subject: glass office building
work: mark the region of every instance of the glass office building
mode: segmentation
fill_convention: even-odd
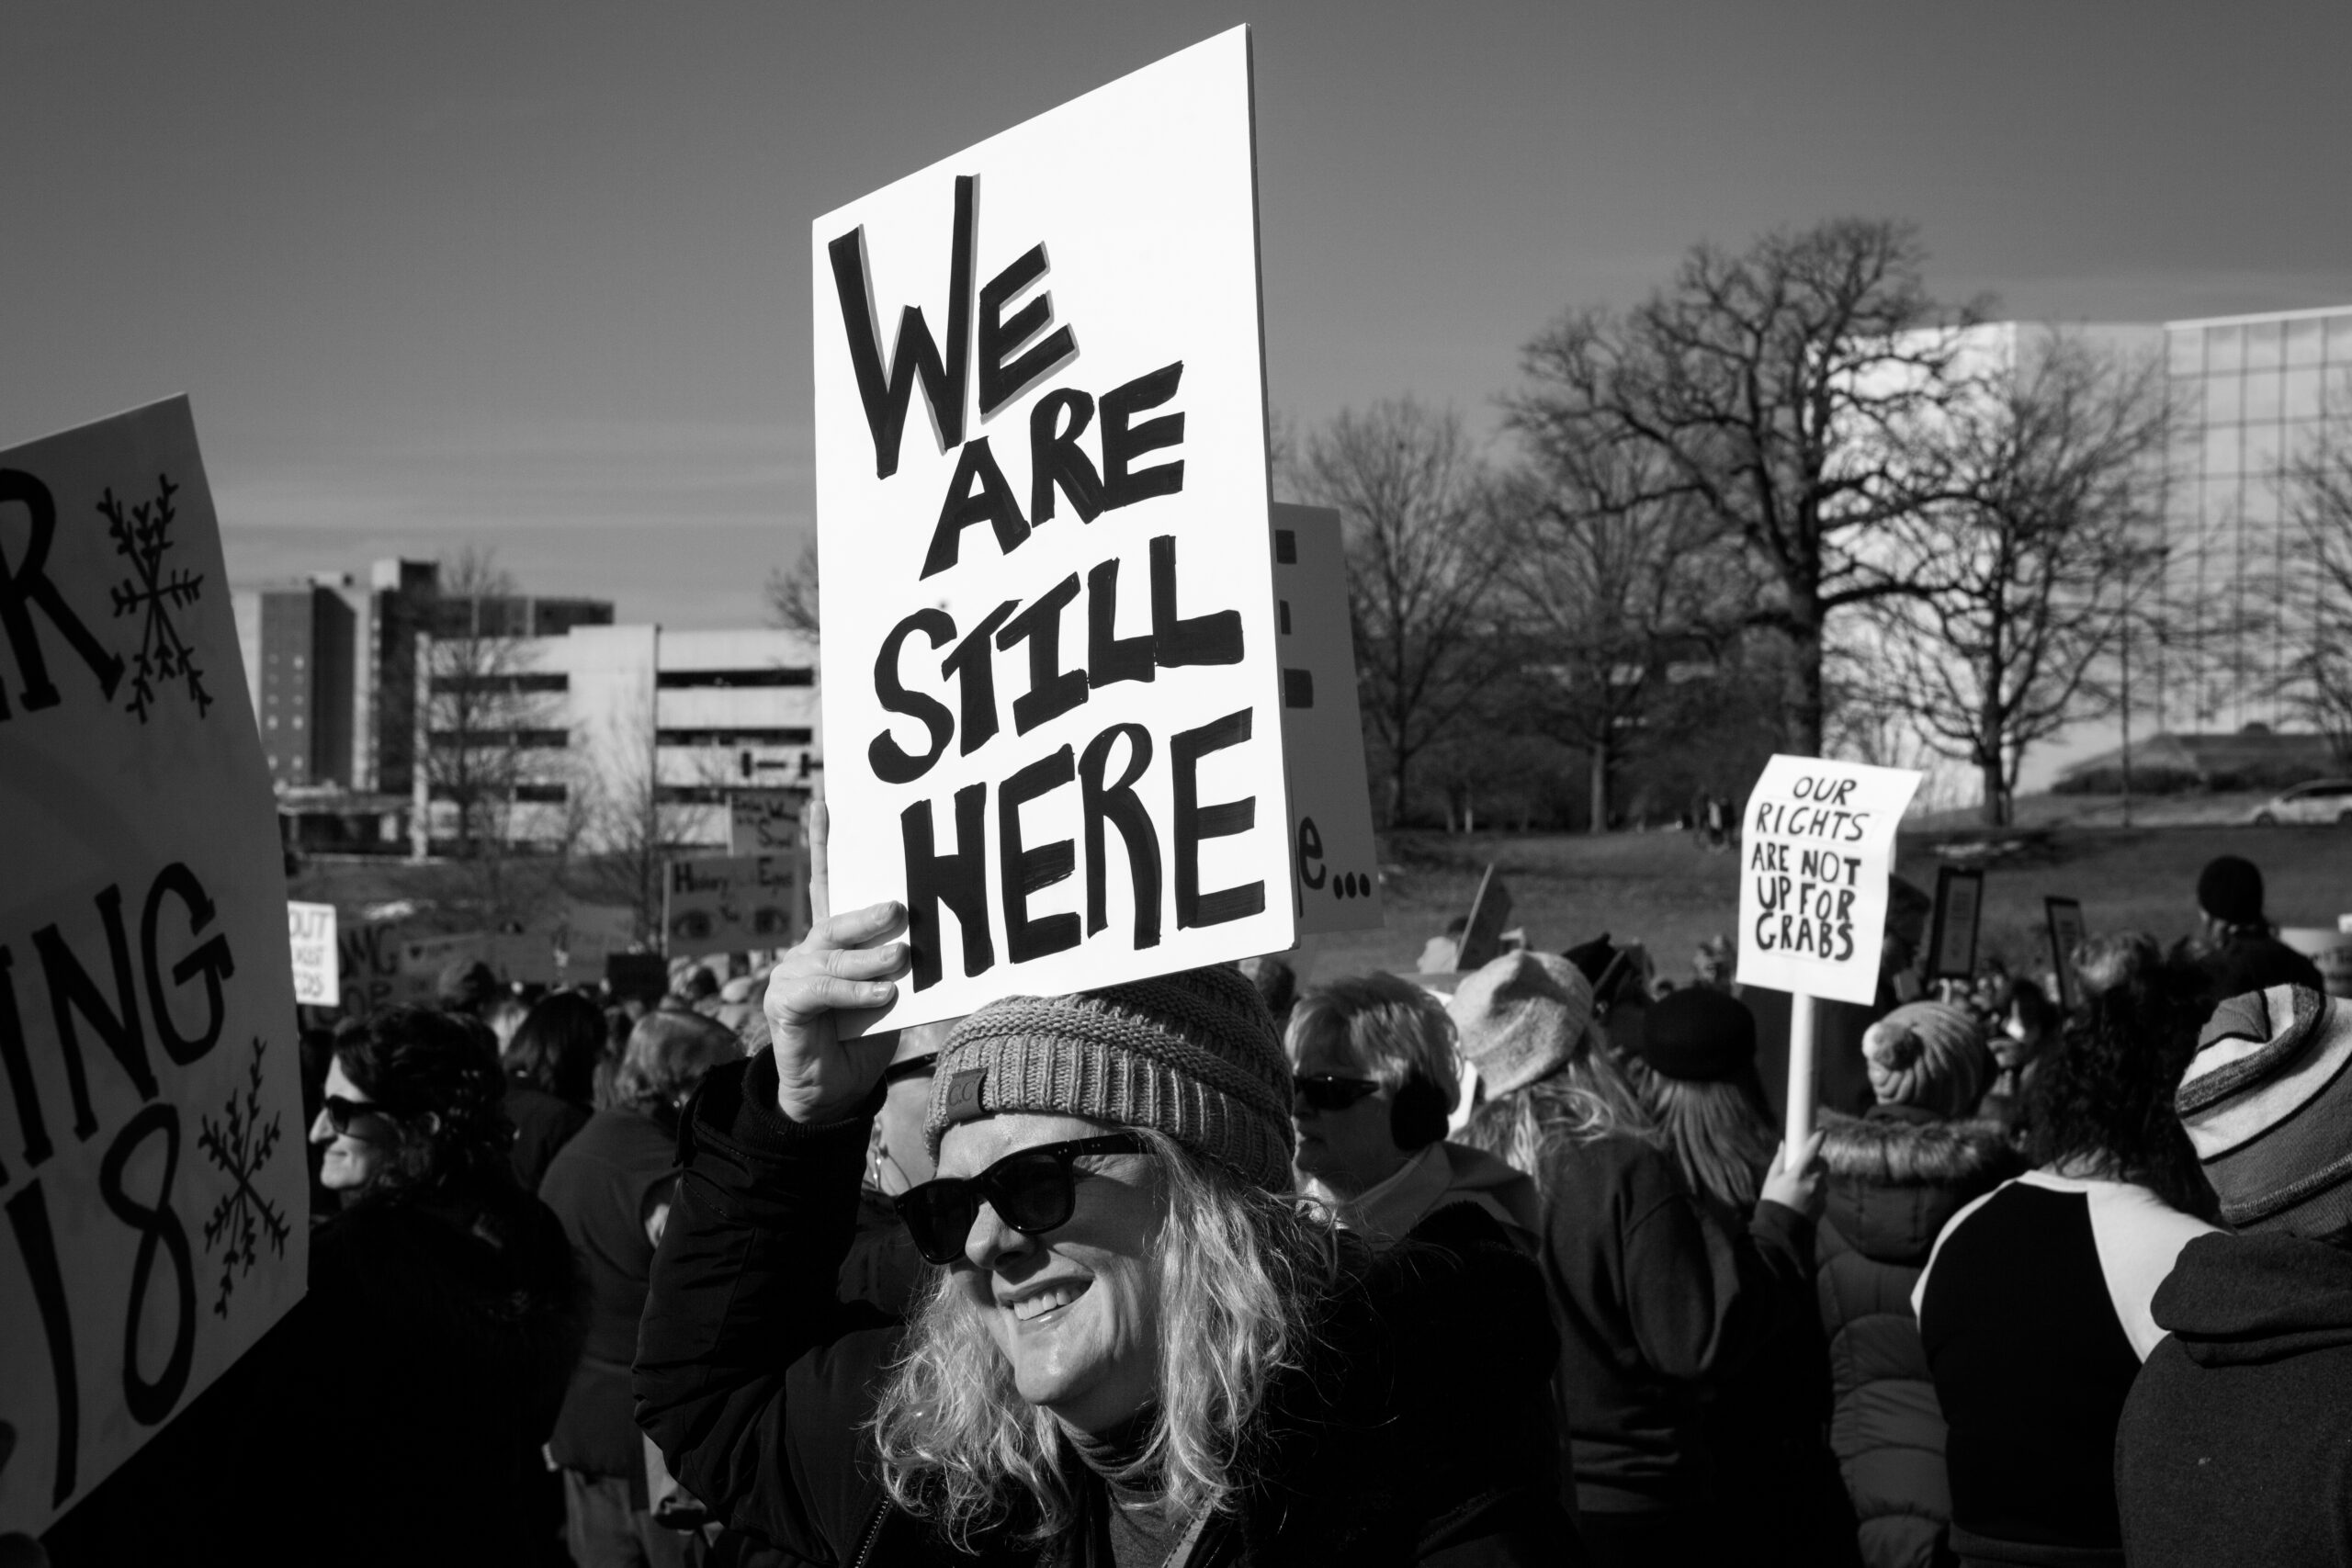
[[[2340,438],[2352,432],[2352,306],[2166,323],[2163,327],[2168,383],[2177,420],[2167,470],[2165,617],[2169,634],[2154,660],[2154,729],[2226,732],[2256,721],[2284,728],[2296,721],[2286,681],[2320,585],[2298,559],[2308,551],[2293,519],[2292,467],[2333,426]]]

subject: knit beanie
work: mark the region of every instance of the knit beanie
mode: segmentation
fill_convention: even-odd
[[[1662,1077],[1686,1081],[1716,1082],[1730,1080],[1753,1065],[1757,1052],[1755,1017],[1743,1000],[1713,987],[1702,986],[1680,988],[1649,1006],[1638,1050],[1642,1058]]]
[[[2228,998],[2220,1005],[2200,1035],[2199,1050],[2177,1091],[2176,1108],[2232,1226],[2324,1237],[2352,1224],[2352,1015],[2343,1001],[2305,987],[2283,985]]]
[[[1524,950],[1503,954],[1463,980],[1449,1001],[1448,1011],[1456,1027],[1461,1055],[1475,1066],[1487,1094],[1493,1098],[1534,1082],[1570,1060],[1586,1036],[1594,1010],[1593,991],[1578,967],[1563,957]]]
[[[2201,871],[2196,893],[2200,908],[2215,920],[2233,926],[2259,925],[2264,919],[2265,889],[2260,871],[2250,862],[2236,855],[2223,855],[2210,862]]]
[[[1012,1111],[1059,1113],[1163,1133],[1189,1151],[1269,1191],[1288,1191],[1292,1186],[1291,1071],[1267,1009],[1252,982],[1229,966],[1210,966],[1062,997],[1012,997],[989,1003],[956,1025],[939,1053],[925,1126],[928,1145],[935,1159],[944,1130],[956,1122]]]
[[[1868,1077],[1879,1103],[1915,1107],[1947,1118],[1973,1112],[1993,1076],[1995,1066],[1977,1016],[1961,1006],[1939,1001],[1919,1001],[1900,1006],[1870,1026],[1864,1034],[1863,1048]]]

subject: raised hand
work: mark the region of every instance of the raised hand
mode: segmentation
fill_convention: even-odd
[[[910,953],[903,941],[867,946],[905,928],[907,911],[898,901],[886,901],[816,921],[807,938],[786,952],[771,975],[763,1001],[778,1077],[778,1107],[784,1115],[801,1122],[822,1122],[844,1118],[865,1100],[888,1064],[897,1035],[895,1030],[846,1043],[839,1037],[837,1012],[886,1006],[897,998],[896,977],[906,970]]]
[[[1774,1162],[1763,1179],[1758,1201],[1776,1202],[1809,1217],[1817,1219],[1825,1202],[1822,1187],[1826,1168],[1819,1156],[1825,1134],[1817,1129],[1805,1140],[1795,1161],[1788,1161],[1785,1143],[1776,1152]]]

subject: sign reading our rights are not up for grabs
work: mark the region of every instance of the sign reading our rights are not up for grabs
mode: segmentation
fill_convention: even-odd
[[[1743,826],[1737,979],[1741,984],[1867,1005],[1875,999],[1896,828],[1923,776],[1916,772],[1778,754],[1770,758],[1748,801]]]
[[[44,1530],[193,1401],[297,1302],[306,1284],[308,1212],[288,908],[274,803],[244,683],[215,519],[187,400],[179,398],[0,453],[0,1532]]]
[[[954,1017],[1008,992],[1056,993],[1290,947],[1295,923],[1266,469],[1249,37],[1237,28],[1061,107],[820,219],[813,225],[816,415],[832,909],[900,897],[910,908],[914,964],[892,1010],[862,1021],[867,1029]]]

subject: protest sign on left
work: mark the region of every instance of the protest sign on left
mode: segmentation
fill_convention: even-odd
[[[1249,35],[1237,28],[1030,120],[817,220],[813,227],[816,445],[832,908],[902,898],[911,910],[912,966],[888,1014],[848,1021],[850,1030],[954,1017],[1009,992],[1057,993],[1290,947],[1295,925],[1269,515]]]
[[[42,1531],[189,1404],[300,1298],[307,1268],[307,1190],[284,879],[272,795],[244,682],[213,509],[186,399],[175,399],[0,453],[0,1414],[14,1441],[0,1466],[0,1531]]]

